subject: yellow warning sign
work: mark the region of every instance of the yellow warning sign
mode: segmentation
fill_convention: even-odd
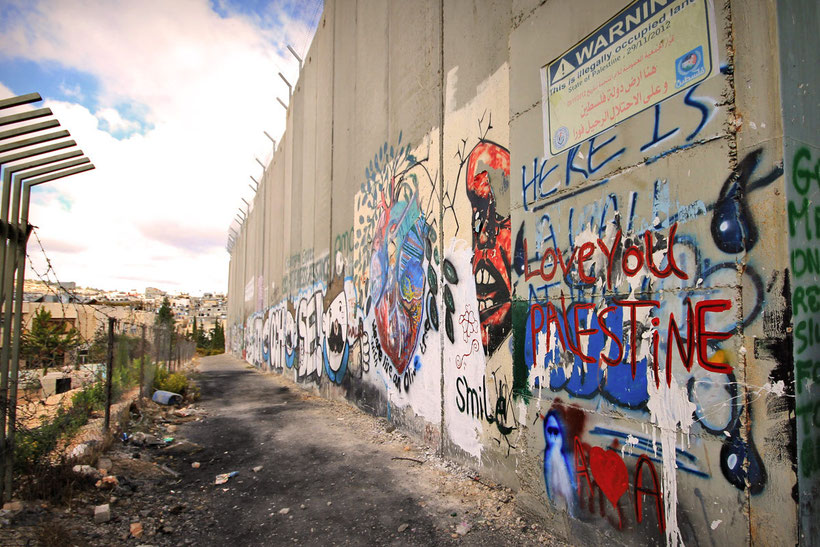
[[[711,75],[716,64],[711,0],[636,0],[564,54],[542,68],[542,97],[546,138],[551,155],[555,155],[582,141],[586,140],[677,93],[702,81]]]

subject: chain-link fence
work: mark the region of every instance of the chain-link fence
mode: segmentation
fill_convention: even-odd
[[[140,395],[149,399],[157,388],[184,394],[188,382],[178,371],[196,355],[196,342],[169,326],[132,324],[109,318],[90,339],[82,340],[72,351],[63,353],[59,359],[28,363],[21,368],[15,390],[9,390],[8,408],[9,426],[3,458],[5,495],[9,498],[13,492],[13,478],[17,478],[18,494],[48,498],[66,495],[58,480],[52,475],[70,459],[83,456],[83,451],[104,442],[106,432],[117,433],[117,425],[112,416],[123,402],[129,402]]]
[[[209,335],[195,326],[190,334],[176,331],[184,328],[185,322],[177,323],[167,298],[156,311],[143,303],[97,303],[61,283],[35,229],[32,233],[47,265],[46,271],[39,271],[27,254],[30,270],[48,292],[49,299],[35,302],[15,297],[15,304],[19,304],[12,341],[4,330],[3,365],[0,372],[0,451],[0,499],[7,501],[15,494],[33,497],[51,498],[55,492],[70,492],[59,471],[82,455],[82,450],[110,439],[109,433],[116,433],[117,425],[111,418],[120,415],[121,404],[137,396],[152,397],[155,388],[184,394],[188,381],[177,371],[197,354],[197,346],[209,342],[208,350],[224,347],[221,325],[217,324]]]

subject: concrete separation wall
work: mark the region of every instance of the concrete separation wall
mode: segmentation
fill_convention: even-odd
[[[287,126],[230,258],[228,350],[264,370],[287,375],[330,398],[342,398],[392,421],[455,459],[520,492],[519,499],[556,534],[575,544],[815,544],[818,468],[817,280],[818,170],[816,76],[806,76],[816,38],[817,6],[782,5],[773,1],[641,0],[630,2],[553,0],[400,2],[328,0],[289,107]]]

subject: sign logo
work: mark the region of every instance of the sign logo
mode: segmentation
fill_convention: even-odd
[[[569,130],[566,126],[562,126],[555,131],[553,138],[553,144],[556,149],[562,149],[567,143],[569,139]]]
[[[679,88],[683,86],[688,82],[700,76],[705,73],[704,59],[701,45],[694,49],[679,57],[675,60],[676,80],[675,87]]]

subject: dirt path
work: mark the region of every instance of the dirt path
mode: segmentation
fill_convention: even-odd
[[[71,513],[49,512],[73,544],[228,545],[521,545],[550,544],[550,536],[538,526],[528,524],[515,514],[513,495],[504,488],[489,487],[470,478],[467,472],[443,461],[382,421],[350,406],[313,396],[278,375],[263,375],[230,356],[217,356],[203,359],[196,377],[203,396],[195,406],[201,411],[184,423],[167,424],[160,414],[157,434],[174,435],[175,441],[166,447],[119,448],[110,455],[121,484],[110,493],[95,491]],[[105,503],[108,495],[114,495],[111,523],[93,524],[93,504]],[[129,536],[130,524],[140,522],[144,532],[139,539]],[[238,473],[222,485],[213,484],[218,473]],[[37,511],[29,511],[29,525],[35,525]],[[50,517],[40,516],[40,525]]]

